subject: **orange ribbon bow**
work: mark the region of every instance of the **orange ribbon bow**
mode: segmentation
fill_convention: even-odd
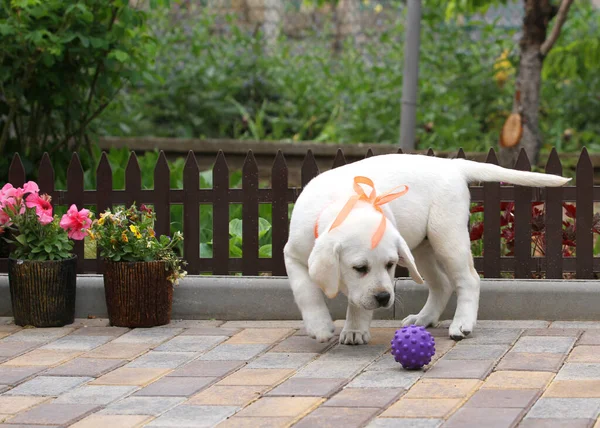
[[[405,184],[403,191],[392,193],[401,186],[399,186],[385,193],[380,196],[376,196],[376,192],[373,181],[366,177],[358,176],[354,178],[354,191],[357,193],[349,199],[340,212],[329,229],[330,231],[341,224],[347,217],[358,201],[364,201],[372,205],[374,209],[381,213],[382,217],[381,221],[376,231],[372,237],[371,244],[372,249],[378,245],[384,234],[386,226],[386,219],[381,206],[407,193],[409,189]],[[373,189],[368,196],[360,184],[369,186]],[[318,220],[314,230],[316,238],[318,236]]]

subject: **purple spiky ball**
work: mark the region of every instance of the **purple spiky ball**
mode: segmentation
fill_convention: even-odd
[[[400,363],[405,369],[412,370],[420,369],[431,362],[431,359],[435,353],[435,341],[432,335],[422,326],[411,325],[396,331],[394,337],[391,342],[391,352],[395,359],[395,361]]]

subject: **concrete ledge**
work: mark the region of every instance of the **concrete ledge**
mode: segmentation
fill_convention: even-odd
[[[292,293],[286,277],[247,277],[189,276],[174,290],[173,319],[267,320],[300,320],[300,314],[294,302]],[[583,280],[556,281],[552,280],[507,280],[485,279],[482,284],[479,319],[499,319],[582,320],[600,320],[600,282]],[[83,318],[90,316],[107,317],[102,275],[79,275],[77,287],[76,317]],[[400,319],[421,309],[427,299],[427,287],[406,279],[399,279],[396,284],[396,292],[399,302],[389,310],[376,312],[376,319]],[[11,302],[7,275],[0,275],[0,316],[11,316]],[[344,319],[346,310],[346,299],[341,295],[327,303],[334,319]],[[456,301],[454,296],[441,319],[452,318]]]

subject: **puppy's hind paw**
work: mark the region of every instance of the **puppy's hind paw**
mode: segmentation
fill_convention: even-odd
[[[347,345],[361,345],[366,344],[370,341],[371,337],[370,332],[365,330],[366,331],[358,330],[343,330],[340,335],[340,341],[339,339],[340,344]]]

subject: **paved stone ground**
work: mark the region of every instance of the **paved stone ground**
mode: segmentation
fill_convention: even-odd
[[[0,318],[0,428],[28,427],[121,428],[140,427],[341,427],[529,427],[600,427],[600,322],[480,321],[473,337],[456,344],[447,337],[447,328],[430,329],[438,344],[434,362],[423,371],[404,371],[389,353],[389,343],[399,321],[374,321],[371,345],[353,347],[318,343],[305,336],[299,322],[280,321],[264,322],[178,321],[164,327],[131,330],[109,327],[107,320],[79,320],[68,328],[24,329],[11,325],[10,318]]]

